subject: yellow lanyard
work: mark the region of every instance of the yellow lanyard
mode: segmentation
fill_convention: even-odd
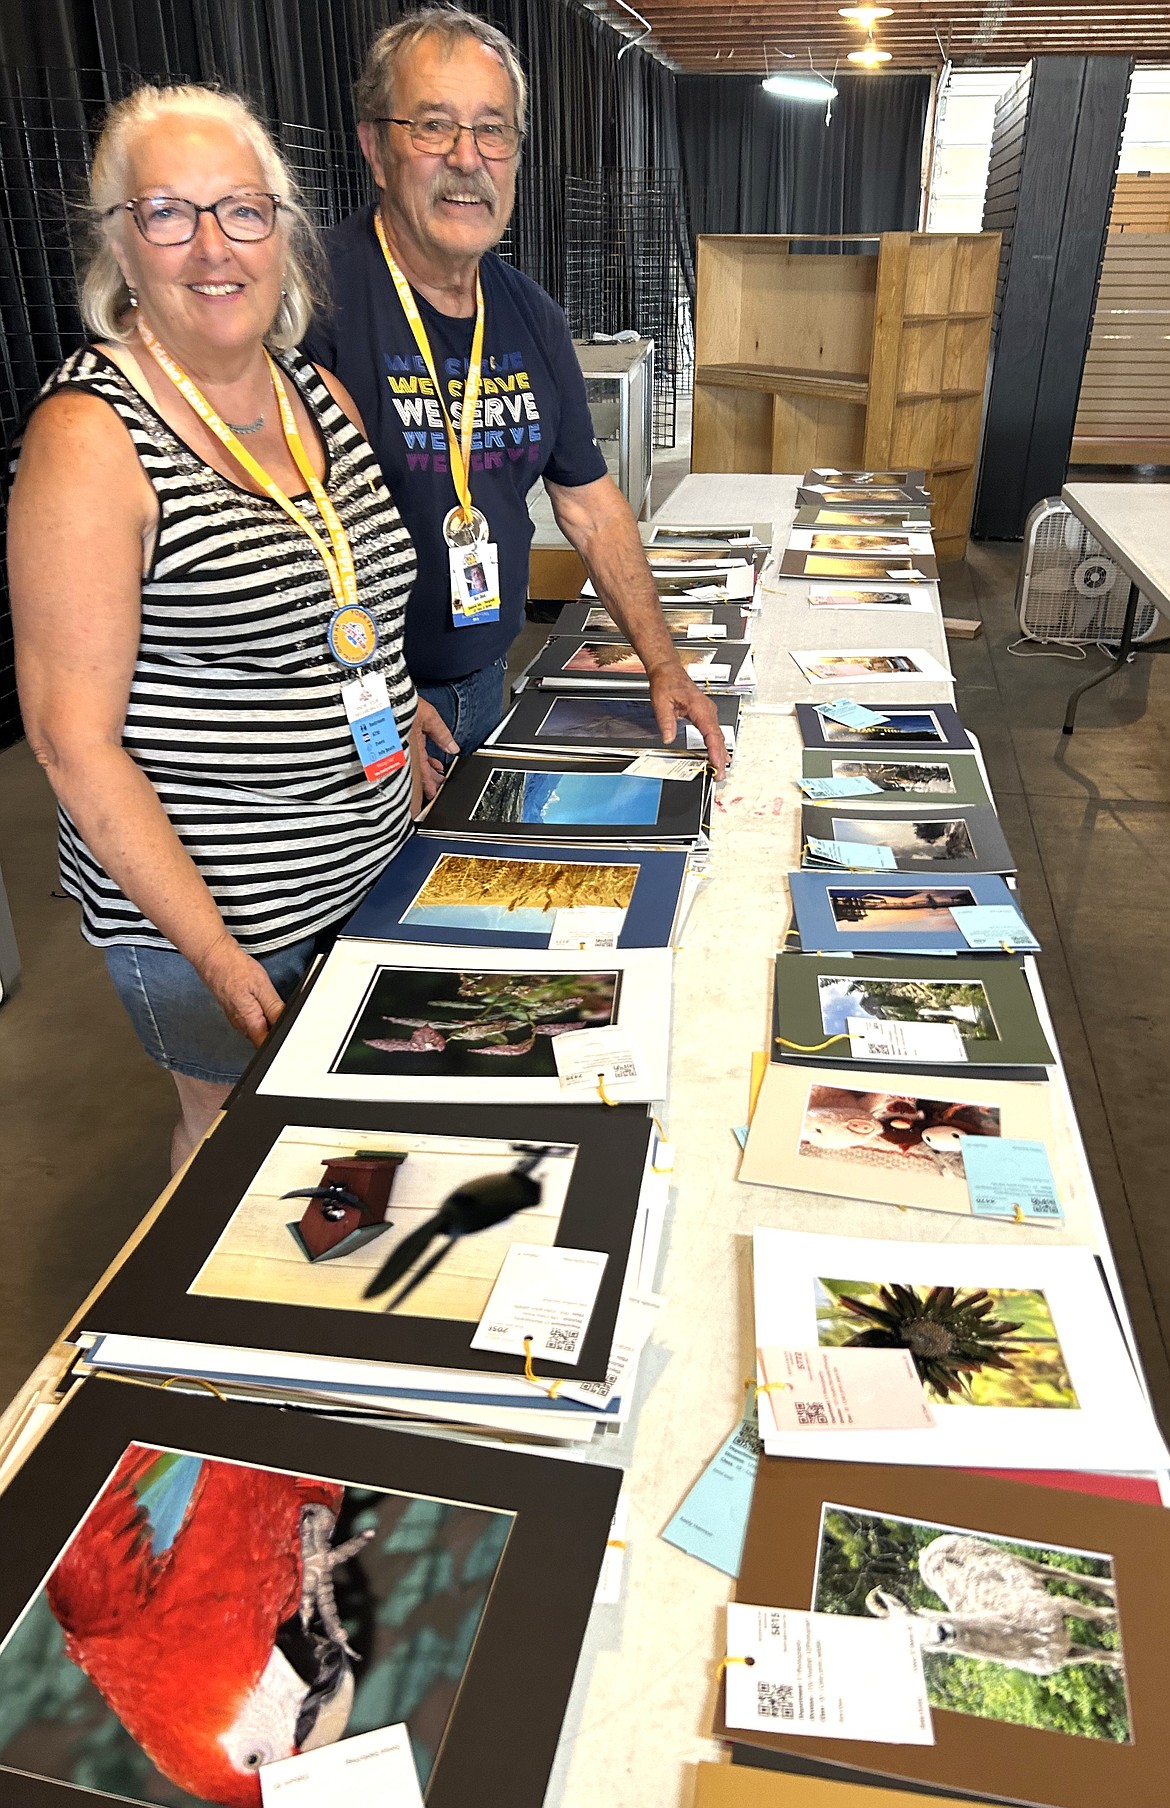
[[[288,395],[279,372],[266,350],[265,355],[275,392],[285,441],[328,532],[329,544],[252,455],[162,345],[144,320],[137,321],[138,332],[154,358],[193,410],[239,464],[265,492],[310,539],[324,563],[338,609],[357,605],[357,582],[348,536],[328,495],[313,470],[299,432]]]
[[[432,383],[446,426],[452,477],[465,524],[471,525],[473,517],[469,478],[474,419],[481,386],[485,315],[482,285],[477,270],[476,287],[476,314],[471,353],[461,412],[460,433],[456,436],[436,370],[427,334],[411,287],[392,255],[386,238],[380,213],[375,211],[375,229],[382,252],[408,322]]]

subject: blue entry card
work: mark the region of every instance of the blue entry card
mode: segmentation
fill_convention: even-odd
[[[960,1149],[973,1215],[1028,1222],[1060,1222],[1063,1217],[1044,1143],[1018,1139],[962,1135]]]
[[[847,698],[843,698],[833,702],[817,705],[818,713],[832,720],[854,728],[864,728],[877,725],[888,720],[885,716]]]
[[[805,778],[797,781],[803,794],[814,800],[854,797],[882,794],[880,786],[865,777],[849,778]]]
[[[810,835],[807,840],[807,851],[813,862],[854,870],[894,870],[896,865],[893,851],[889,846],[815,837]]]
[[[977,905],[952,907],[950,914],[970,947],[977,950],[1002,950],[1005,943],[1013,951],[1038,951],[1041,946],[1014,905]]]
[[[698,1479],[662,1533],[664,1540],[733,1578],[738,1577],[759,1457],[759,1439],[757,1417],[754,1405]]]

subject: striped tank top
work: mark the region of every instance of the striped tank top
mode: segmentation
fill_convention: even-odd
[[[123,420],[160,505],[159,535],[141,593],[141,636],[121,743],[154,786],[179,839],[210,889],[229,932],[252,954],[272,953],[340,920],[352,910],[410,832],[408,767],[372,785],[364,776],[341,700],[343,673],[326,651],[326,626],[336,606],[324,564],[310,541],[269,497],[248,492],[222,476],[179,439],[104,352],[83,347],[46,383],[41,399],[66,386],[102,397]],[[404,745],[417,705],[402,653],[405,606],[417,570],[413,547],[370,448],[306,360],[297,352],[277,357],[318,425],[326,452],[325,487],[350,539],[361,602],[378,620],[380,645],[368,670],[381,671]],[[62,809],[59,842],[62,888],[82,905],[82,935],[96,945],[172,946],[103,871]],[[296,505],[327,539],[310,496],[301,495]]]

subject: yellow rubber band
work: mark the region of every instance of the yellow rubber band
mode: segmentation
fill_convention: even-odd
[[[719,1660],[716,1670],[716,1681],[721,1680],[730,1666],[735,1665],[745,1665],[749,1667],[754,1667],[754,1660],[747,1657],[728,1655]]]
[[[801,1045],[778,1036],[774,1038],[775,1043],[783,1047],[799,1052],[818,1052],[827,1048],[837,1041],[851,1039],[845,1034],[837,1034],[816,1045]]]
[[[523,1340],[525,1355],[524,1377],[528,1382],[544,1391],[550,1399],[555,1399],[562,1385],[562,1380],[558,1379],[549,1384],[536,1374],[533,1366],[532,1355],[533,1338],[527,1334]]]
[[[599,1072],[597,1077],[598,1081],[598,1085],[597,1090],[602,1102],[608,1106],[617,1107],[618,1101],[609,1097],[606,1092],[604,1081],[604,1072]]]
[[[205,1388],[222,1402],[227,1403],[227,1396],[206,1379],[198,1376],[169,1376],[161,1382],[161,1387],[165,1389],[178,1385],[191,1385]]]

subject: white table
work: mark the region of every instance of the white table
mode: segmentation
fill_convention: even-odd
[[[1101,544],[1129,579],[1129,594],[1118,651],[1108,667],[1077,687],[1069,696],[1062,733],[1072,734],[1080,697],[1120,669],[1133,653],[1170,649],[1170,637],[1133,645],[1133,629],[1140,598],[1144,596],[1162,614],[1170,618],[1170,484],[1075,483],[1064,485],[1061,499]]]
[[[630,1507],[623,1603],[594,1611],[547,1801],[554,1808],[680,1808],[691,1800],[688,1766],[722,1751],[708,1735],[716,1702],[716,1668],[731,1580],[660,1540],[659,1533],[743,1411],[746,1378],[754,1374],[750,1264],[751,1232],[757,1226],[917,1241],[1049,1243],[1055,1233],[1040,1227],[990,1226],[931,1213],[738,1183],[733,1125],[746,1121],[751,1053],[767,1045],[773,960],[790,918],[787,873],[800,863],[800,739],[790,700],[825,695],[804,681],[787,648],[824,643],[823,612],[810,610],[803,581],[772,579],[753,632],[760,691],[744,712],[733,770],[714,813],[710,875],[687,922],[675,968],[675,1023],[667,1128],[677,1153],[661,1288],[667,1300],[641,1368],[635,1415],[624,1434],[590,1451],[587,1459],[624,1465]],[[686,478],[656,520],[775,520],[781,548],[793,513],[796,481],[793,477],[704,475]],[[1119,1303],[1121,1296],[1063,1071],[1052,1072],[1057,1185],[1069,1209],[1056,1240],[1098,1248]],[[947,662],[941,617],[915,616],[914,641]],[[921,700],[919,686],[855,687],[862,692]],[[883,616],[870,632],[885,645],[895,625]],[[1033,970],[1042,1022],[1056,1044]],[[845,627],[858,643],[856,620]]]

